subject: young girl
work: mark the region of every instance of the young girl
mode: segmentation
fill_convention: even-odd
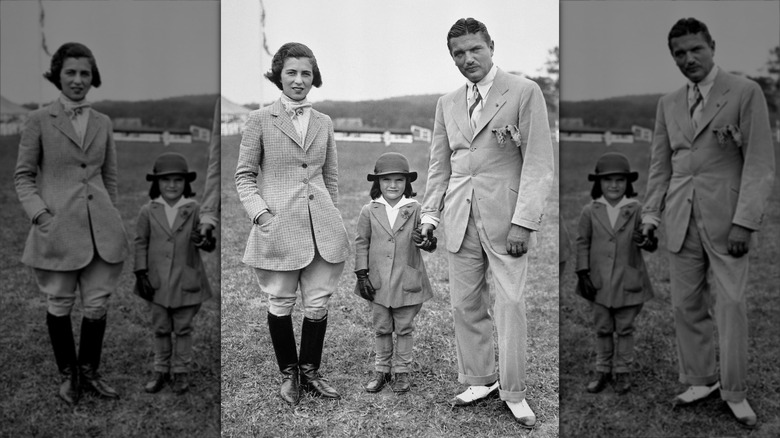
[[[378,158],[373,174],[367,175],[367,180],[373,182],[370,194],[373,201],[362,207],[357,226],[355,271],[357,278],[355,293],[371,302],[375,335],[375,374],[365,387],[366,391],[373,393],[379,392],[390,379],[391,371],[396,375],[391,387],[395,393],[404,393],[410,390],[409,374],[412,357],[414,319],[424,302],[432,297],[432,290],[418,246],[430,252],[434,251],[436,246],[435,238],[423,240],[419,230],[421,204],[411,198],[415,196],[411,184],[417,177],[417,172],[410,172],[407,159],[401,153],[385,153]],[[393,362],[393,332],[396,333],[396,356]]]
[[[213,251],[215,247],[215,239],[205,239],[198,233],[199,221],[199,205],[194,199],[190,184],[196,177],[196,172],[190,172],[185,158],[177,153],[163,153],[156,159],[152,174],[147,174],[146,179],[152,182],[149,194],[151,201],[141,208],[137,223],[137,234],[135,240],[135,272],[137,281],[135,293],[151,302],[152,318],[154,329],[154,379],[145,385],[145,390],[151,394],[161,390],[168,378],[170,370],[174,375],[172,387],[175,393],[182,394],[189,389],[188,374],[192,358],[192,322],[202,303],[212,295],[198,249]],[[172,332],[176,334],[175,348],[172,348]]]
[[[629,370],[633,360],[633,341],[634,320],[642,308],[644,302],[652,298],[653,292],[640,249],[655,251],[658,242],[654,237],[648,238],[641,235],[641,204],[633,198],[636,194],[632,185],[639,175],[631,170],[628,160],[624,155],[617,153],[606,153],[599,158],[594,174],[587,175],[589,180],[594,182],[591,192],[593,201],[584,207],[579,220],[579,235],[577,239],[577,252],[576,271],[579,278],[577,292],[592,302],[595,329],[597,337],[596,348],[596,369],[598,377],[587,385],[588,392],[595,393],[602,391],[615,373],[615,391],[620,394],[627,392],[631,385]],[[617,341],[613,341],[613,334],[617,334]]]

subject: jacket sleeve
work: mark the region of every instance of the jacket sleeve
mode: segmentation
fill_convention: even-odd
[[[744,160],[742,172],[739,196],[735,213],[732,223],[755,231],[759,230],[765,216],[764,212],[773,187],[775,175],[775,154],[770,123],[765,98],[758,84],[751,81],[747,91],[742,94],[739,111],[740,115],[740,130],[743,134],[743,154]]]
[[[369,251],[371,240],[371,227],[370,218],[369,205],[363,206],[358,219],[355,246],[355,271],[363,269],[368,269],[369,257]]]
[[[446,128],[443,110],[443,97],[438,99],[436,110],[435,121],[431,146],[427,181],[424,199],[423,198],[422,211],[423,215],[430,215],[438,220],[440,217],[440,213],[444,206],[444,198],[448,187],[451,174],[451,157],[452,153]]]
[[[211,138],[209,146],[208,164],[203,199],[200,211],[200,221],[216,226],[219,221],[221,185],[221,146],[220,123],[220,100],[217,101],[213,120]]]
[[[592,228],[591,205],[587,204],[583,209],[580,216],[578,226],[578,234],[576,240],[576,247],[577,251],[575,272],[585,269],[590,269],[590,251],[592,236]]]
[[[260,194],[258,183],[258,170],[263,149],[262,129],[260,115],[256,112],[252,112],[249,116],[245,125],[240,145],[235,178],[236,185],[239,197],[250,219],[254,220],[257,215],[269,208]],[[270,212],[276,215],[277,212]]]
[[[148,259],[150,232],[151,234],[149,204],[145,204],[141,209],[138,216],[136,224],[136,233],[134,243],[135,251],[133,271],[144,270],[148,269]]]
[[[666,194],[671,180],[672,171],[671,158],[671,149],[663,107],[663,99],[658,101],[654,131],[651,147],[651,152],[647,188],[647,194],[642,211],[643,222],[660,223],[665,201]]]
[[[555,166],[554,154],[545,101],[542,91],[536,83],[532,82],[522,92],[519,114],[519,130],[521,134],[522,169],[517,201],[511,223],[536,231],[540,228],[546,202],[554,180]]]
[[[113,128],[111,120],[107,116],[103,116],[107,125],[108,137],[106,144],[106,149],[105,160],[102,166],[102,176],[104,185],[108,193],[112,203],[116,207],[118,196],[118,178],[116,148],[113,136]]]
[[[325,116],[327,120],[328,132],[326,155],[322,170],[323,174],[324,183],[330,195],[333,204],[338,208],[338,199],[339,195],[338,190],[338,170],[337,147],[335,140],[334,129],[331,119],[327,116]]]
[[[28,217],[32,221],[48,207],[40,196],[36,181],[42,152],[40,119],[38,114],[32,114],[25,123],[20,142],[14,178],[17,195]]]

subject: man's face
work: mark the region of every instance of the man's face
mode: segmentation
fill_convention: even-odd
[[[476,83],[483,79],[493,66],[492,57],[494,49],[494,45],[492,41],[488,44],[485,40],[481,32],[476,34],[468,34],[458,37],[449,40],[450,46],[450,53],[456,65],[462,74],[471,82]]]
[[[677,66],[684,75],[693,82],[697,83],[704,79],[711,70],[714,65],[713,59],[715,44],[713,40],[711,47],[707,42],[701,32],[696,34],[689,34],[678,37],[672,38],[670,42],[671,48],[671,53]]]

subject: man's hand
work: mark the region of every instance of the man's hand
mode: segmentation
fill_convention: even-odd
[[[749,243],[752,231],[752,230],[746,228],[736,224],[732,224],[729,232],[727,249],[729,254],[738,258],[748,253],[749,249]]]
[[[512,224],[507,237],[506,249],[508,254],[514,257],[520,257],[527,253],[530,239],[531,230],[515,224]]]
[[[208,223],[202,222],[201,221],[199,229],[199,233],[204,236],[208,236],[210,232],[211,231],[215,228],[212,224]]]
[[[652,240],[653,239],[656,226],[650,223],[643,223],[641,229],[642,235]]]

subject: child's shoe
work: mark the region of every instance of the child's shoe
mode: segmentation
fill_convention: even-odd
[[[411,385],[408,373],[395,373],[395,379],[391,385],[391,389],[397,394],[404,393],[409,391]]]
[[[183,394],[189,390],[188,373],[175,373],[172,388],[173,392],[179,395]]]
[[[616,373],[615,378],[614,389],[617,394],[623,395],[629,391],[632,383],[630,377],[630,373]]]
[[[390,373],[375,371],[373,377],[365,386],[365,390],[370,393],[375,393],[379,392],[383,388],[386,383],[390,381]]]
[[[154,372],[154,379],[145,384],[144,390],[148,393],[156,393],[160,391],[164,386],[168,378],[168,374],[161,372]]]
[[[611,379],[611,373],[605,372],[598,372],[598,378],[595,380],[588,383],[587,388],[588,393],[598,393],[602,391],[606,387],[608,383]]]

